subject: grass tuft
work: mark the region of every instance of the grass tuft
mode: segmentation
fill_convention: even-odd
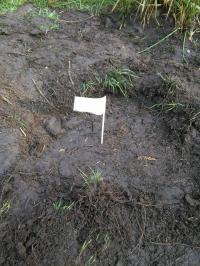
[[[100,14],[103,10],[118,11],[124,19],[125,18],[135,12],[137,12],[137,14],[140,18],[143,24],[144,25],[148,24],[152,17],[158,21],[160,11],[165,11],[166,19],[170,17],[174,18],[177,29],[187,29],[188,27],[194,29],[196,25],[200,26],[200,0],[78,0],[80,1],[74,0],[33,0],[30,2],[34,3],[38,7],[44,9],[49,7],[69,10],[71,9],[88,11],[94,14]],[[27,2],[27,0],[0,0],[0,13],[4,13],[10,11],[14,11],[20,6]]]
[[[178,81],[167,75],[163,75],[159,73],[158,75],[160,76],[163,82],[163,99],[162,101],[157,103],[150,107],[153,108],[154,108],[160,111],[167,112],[173,111],[177,110],[181,108],[185,108],[185,104],[179,102],[180,94],[181,93],[183,93],[181,84]]]
[[[72,9],[78,10],[87,11],[91,12],[95,14],[98,14],[103,11],[102,10],[106,8],[106,9],[113,6],[115,2],[115,0],[78,0],[80,1],[74,0],[69,1],[61,0],[49,0],[47,1],[49,6],[58,8],[67,9],[67,10]],[[40,0],[36,0],[38,1]]]
[[[74,202],[73,202],[69,204],[63,203],[62,200],[60,200],[58,201],[53,203],[53,207],[56,211],[65,210],[71,210],[73,208],[74,204]]]
[[[55,12],[57,11],[52,11],[47,8],[40,8],[36,14],[35,12],[35,16],[38,16],[46,18],[53,20],[57,20],[59,19],[59,15]]]
[[[136,78],[134,72],[129,69],[114,69],[112,70],[106,74],[103,86],[104,86],[105,90],[113,94],[119,94],[125,96],[123,97],[127,97],[129,88],[133,86],[134,82],[134,78]]]
[[[147,25],[152,17],[157,20],[158,16],[159,16],[160,10],[165,10],[166,20],[170,15],[175,19],[176,27],[182,29],[189,27],[194,27],[194,23],[200,25],[200,0],[138,0],[118,0],[115,5],[115,9],[120,11],[124,16],[130,15],[133,10],[137,10],[138,16],[140,17],[143,25]]]
[[[79,169],[80,173],[81,173],[82,177],[84,180],[86,185],[97,184],[102,181],[103,181],[102,173],[100,171],[96,170],[89,169],[91,170],[90,174],[88,174],[88,175],[83,172],[83,171]]]

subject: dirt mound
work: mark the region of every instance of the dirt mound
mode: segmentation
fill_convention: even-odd
[[[115,17],[90,17],[85,13],[70,12],[60,14],[60,20],[56,22],[38,14],[36,9],[31,5],[26,5],[14,13],[1,16],[0,21],[0,123],[0,264],[5,265],[127,265],[200,265],[200,232],[199,228],[200,188],[199,174],[200,140],[199,42],[199,36],[195,34],[196,42],[186,42],[184,52],[179,35],[174,35],[166,41],[145,53],[138,53],[173,30],[171,25],[157,28],[155,25],[143,30],[136,21],[130,23],[120,31]],[[88,114],[77,114],[72,112],[74,95],[99,96],[107,94],[107,106],[104,145],[100,145],[100,131],[101,119]],[[132,75],[127,85],[127,98],[105,88],[109,74],[117,69],[124,70]],[[90,180],[91,172],[96,177]]]

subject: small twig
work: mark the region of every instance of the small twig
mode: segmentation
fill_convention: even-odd
[[[165,246],[172,246],[176,245],[188,247],[196,249],[200,249],[200,246],[188,245],[189,244],[179,243],[175,243],[165,242],[167,243],[159,242],[146,242],[145,240],[145,243],[156,245],[158,245],[162,246],[160,245]]]
[[[138,243],[131,252],[132,254],[141,244],[142,240],[143,240],[146,228],[146,210],[144,206],[143,207],[144,213],[144,217],[143,226],[140,238],[139,239]]]
[[[173,32],[172,32],[166,36],[162,39],[150,46],[139,52],[137,53],[140,54],[149,50],[161,43],[168,38],[178,31],[180,28],[175,29]]]
[[[183,56],[183,60],[186,62],[184,63],[188,63],[186,58],[185,55],[185,45],[187,32],[185,32],[183,42],[183,46],[182,50]]]
[[[146,211],[145,207],[143,207],[144,213],[144,217],[143,228],[142,233],[140,237],[138,245],[139,244],[141,244],[143,238],[145,233],[146,227]]]
[[[11,101],[9,99],[2,95],[0,95],[0,99],[1,98],[8,104],[12,105]]]
[[[27,137],[27,136],[24,130],[20,127],[20,129],[21,133],[25,136],[23,137]]]
[[[34,79],[32,79],[33,83],[34,83],[35,87],[39,93],[46,101],[50,106],[57,110],[58,110],[47,98],[44,94],[39,88],[36,83]]]
[[[10,54],[18,56],[28,56],[26,54],[17,52],[9,52],[6,54]]]
[[[180,205],[180,203],[163,203],[165,202],[156,204],[148,203],[137,202],[134,204],[144,207],[154,207],[161,208],[165,206],[172,205]]]
[[[58,20],[58,22],[63,22],[70,23],[74,24],[72,23],[80,23],[88,20],[94,17],[94,15],[92,15],[84,19],[75,21],[69,21],[61,19]]]
[[[71,82],[73,87],[74,87],[74,83],[72,79],[71,72],[71,62],[69,59],[68,63],[69,63],[68,73],[70,81]]]

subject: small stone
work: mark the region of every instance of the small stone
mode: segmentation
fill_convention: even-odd
[[[39,37],[45,34],[40,30],[36,28],[34,29],[30,32],[30,35],[35,37]]]
[[[185,197],[186,202],[191,206],[193,207],[200,206],[200,201],[192,198],[189,194],[186,194]]]
[[[61,121],[60,119],[55,117],[52,117],[48,119],[44,122],[44,126],[46,130],[51,136],[56,137],[61,134],[65,132],[64,131],[62,128]]]

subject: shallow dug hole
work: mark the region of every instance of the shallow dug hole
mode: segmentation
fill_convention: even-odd
[[[48,19],[33,15],[34,7],[28,4],[15,12],[0,17],[0,171],[0,265],[141,265],[200,265],[200,169],[199,165],[200,151],[200,113],[199,70],[200,66],[199,47],[199,38],[197,34],[193,43],[186,42],[186,47],[189,51],[183,60],[182,43],[176,35],[147,53],[137,53],[164,36],[173,29],[155,25],[144,30],[135,22],[130,21],[125,29],[120,30],[116,17],[89,18],[88,14],[72,12],[62,14],[62,19],[56,29]],[[118,95],[107,94],[107,105],[104,144],[100,145],[101,118],[86,114],[80,114],[72,112],[73,99],[75,95],[83,95],[83,84],[96,80],[97,75],[103,79],[112,68],[128,68],[135,73],[135,78],[128,92],[129,98],[123,98]],[[94,90],[90,90],[89,96],[103,96],[104,92],[101,84],[97,84]],[[91,178],[92,174],[99,178],[95,180]]]

